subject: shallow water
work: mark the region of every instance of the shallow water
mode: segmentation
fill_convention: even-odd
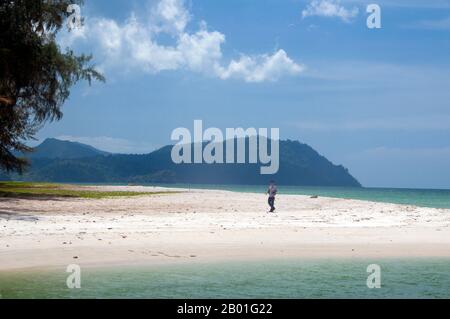
[[[389,203],[411,205],[436,208],[450,208],[450,189],[409,189],[387,188],[328,187],[285,186],[278,185],[279,195],[287,194],[306,195],[319,195],[317,196],[340,198],[364,200]],[[231,191],[257,193],[264,193],[268,187],[261,185],[214,185],[170,184],[159,184],[155,186],[209,189],[229,190]]]
[[[0,272],[0,293],[2,298],[225,298],[450,298],[450,259],[412,259],[346,260],[324,259],[320,260],[297,261],[289,260],[282,261],[236,262],[205,264],[185,264],[143,267],[117,267],[100,269],[94,268],[81,269],[81,289],[68,289],[66,283],[67,274],[65,268],[49,271]],[[367,265],[376,263],[381,267],[381,289],[369,289],[366,284],[367,276]]]

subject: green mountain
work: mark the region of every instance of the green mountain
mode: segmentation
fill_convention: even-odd
[[[31,159],[43,158],[56,159],[72,159],[92,157],[102,155],[108,155],[109,153],[99,150],[91,146],[84,144],[76,142],[64,141],[52,138],[49,138],[39,145],[34,148],[33,152],[27,156]]]
[[[49,139],[40,144],[30,157],[31,165],[27,172],[21,176],[13,176],[13,178],[31,181],[66,182],[107,183],[177,183],[200,184],[240,184],[252,185],[267,184],[268,180],[273,179],[280,185],[317,186],[349,186],[358,187],[362,185],[341,165],[335,165],[319,154],[309,146],[296,141],[280,141],[280,167],[278,173],[274,175],[260,175],[260,164],[174,164],[171,159],[171,152],[172,146],[166,146],[149,154],[139,155],[110,154],[83,144]]]

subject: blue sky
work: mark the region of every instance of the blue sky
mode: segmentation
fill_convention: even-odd
[[[450,0],[397,1],[275,0],[231,0],[87,1],[81,12],[86,21],[83,29],[62,33],[59,40],[62,46],[71,46],[78,52],[93,52],[96,64],[107,76],[107,84],[77,85],[64,107],[64,119],[43,127],[38,138],[55,137],[84,142],[108,151],[130,153],[144,153],[169,143],[172,130],[177,127],[192,128],[194,119],[202,119],[206,127],[279,127],[281,138],[299,140],[308,144],[337,164],[343,164],[365,186],[432,188],[450,188]],[[382,29],[370,30],[366,25],[368,3],[378,3],[382,11]]]

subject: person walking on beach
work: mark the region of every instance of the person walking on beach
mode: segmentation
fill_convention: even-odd
[[[277,188],[274,181],[270,181],[269,187],[267,193],[268,195],[269,193],[268,203],[270,207],[271,208],[269,212],[274,212],[275,210],[274,201],[275,203],[275,197],[277,193]]]

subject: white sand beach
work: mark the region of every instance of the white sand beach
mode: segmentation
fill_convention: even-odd
[[[226,191],[173,189],[177,193],[156,195],[100,199],[59,198],[55,199],[32,199],[0,198],[0,271],[36,267],[52,267],[74,263],[89,266],[152,264],[178,262],[202,262],[247,259],[366,257],[374,258],[397,257],[450,257],[450,210],[352,200],[279,194],[276,202],[277,214],[268,214],[267,198],[264,194],[239,193]],[[169,189],[134,186],[94,186],[87,189],[154,192]]]

